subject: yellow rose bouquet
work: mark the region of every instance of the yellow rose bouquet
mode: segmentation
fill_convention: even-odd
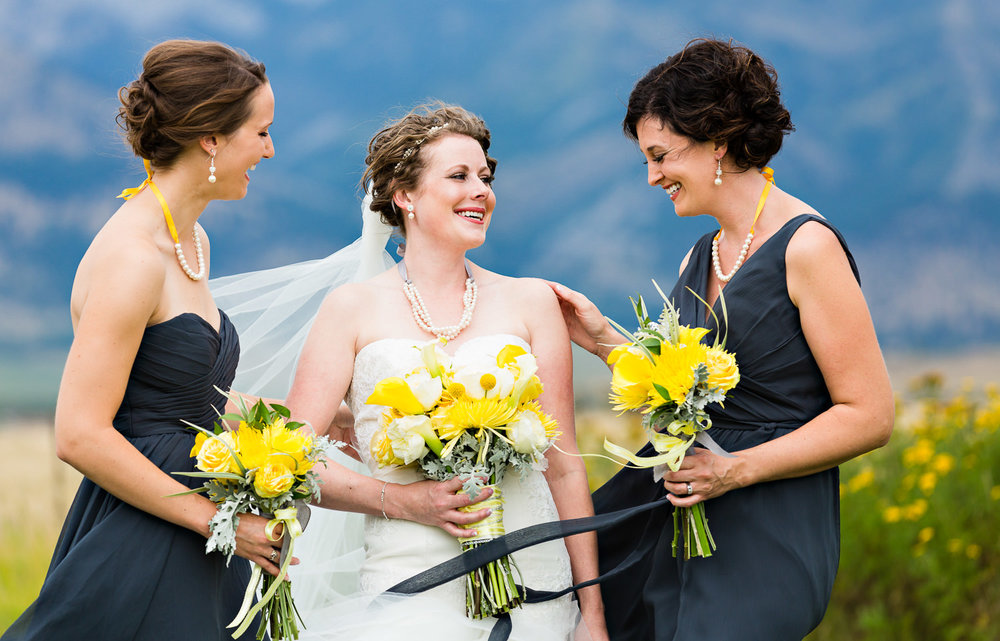
[[[420,347],[423,365],[403,377],[392,377],[380,381],[366,403],[386,406],[379,429],[371,443],[371,454],[380,466],[417,465],[427,479],[442,481],[458,476],[466,479],[462,491],[475,497],[487,485],[494,491],[490,499],[464,509],[471,512],[488,506],[492,511],[489,517],[470,526],[479,532],[475,538],[459,539],[463,552],[503,535],[503,500],[499,486],[508,467],[524,473],[532,469],[545,469],[544,453],[557,437],[556,422],[543,411],[536,400],[542,391],[534,356],[518,345],[507,344],[495,354],[451,359],[441,348],[441,341],[432,341]],[[516,565],[508,555],[467,574],[466,615],[476,619],[499,615],[519,606],[524,598],[515,579]]]
[[[707,346],[701,339],[711,330],[681,325],[677,310],[657,286],[664,303],[663,311],[655,322],[650,318],[643,298],[632,299],[639,325],[635,335],[614,324],[631,342],[615,347],[607,361],[614,365],[610,397],[614,409],[620,411],[639,410],[644,414],[643,425],[658,456],[640,457],[621,447],[605,440],[605,449],[637,467],[654,467],[664,465],[674,471],[678,470],[688,449],[698,440],[709,440],[704,432],[711,427],[712,422],[705,408],[710,403],[723,403],[726,395],[740,380],[739,371],[734,355],[725,350],[725,337]],[[690,507],[675,508],[673,519],[674,530],[673,555],[681,548],[684,558],[711,556],[715,546],[708,524],[703,502]],[[725,304],[720,295],[724,317]]]
[[[236,549],[236,534],[240,513],[254,512],[271,518],[266,529],[267,537],[277,542],[274,532],[280,523],[284,530],[278,577],[265,573],[255,563],[240,611],[228,627],[235,627],[234,638],[243,634],[259,611],[262,615],[256,638],[260,641],[268,632],[273,641],[298,639],[298,616],[291,594],[290,582],[284,581],[294,548],[294,542],[308,519],[308,500],[319,500],[321,480],[313,469],[317,463],[325,463],[326,453],[330,448],[342,445],[310,433],[302,423],[291,421],[288,409],[278,404],[267,404],[261,400],[249,407],[243,398],[220,391],[237,405],[239,412],[222,415],[212,431],[187,423],[200,432],[191,451],[199,471],[175,473],[205,479],[204,485],[183,494],[205,492],[219,508],[208,524],[211,534],[206,544],[206,553],[217,550],[226,555],[228,563]],[[238,422],[238,429],[230,431],[223,426],[222,421]],[[255,604],[251,604],[259,586],[263,597]]]

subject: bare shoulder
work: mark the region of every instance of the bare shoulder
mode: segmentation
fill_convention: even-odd
[[[791,267],[805,268],[811,265],[820,264],[836,256],[843,256],[846,260],[846,255],[840,241],[831,228],[817,221],[807,221],[796,230],[789,241],[786,250],[786,263]]]
[[[558,310],[558,300],[552,288],[542,279],[533,277],[510,277],[493,274],[499,281],[509,299],[533,308],[544,309],[551,307]]]

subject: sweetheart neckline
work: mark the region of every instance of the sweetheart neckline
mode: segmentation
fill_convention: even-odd
[[[216,337],[221,337],[222,330],[228,318],[223,310],[218,309],[220,317],[220,324],[218,329],[209,321],[200,315],[194,312],[182,312],[174,316],[154,324],[146,326],[146,330],[160,327],[171,323],[183,317],[193,317],[202,323],[202,325],[212,331]]]
[[[456,348],[454,353],[448,355],[453,358],[467,346],[483,339],[503,337],[515,339],[521,346],[526,347],[530,352],[530,344],[524,338],[511,333],[500,332],[473,337],[464,342]],[[393,342],[401,342],[415,346],[428,342],[432,339],[423,340],[406,337],[386,337],[369,342],[358,350],[355,355],[355,361],[370,347],[380,343]]]

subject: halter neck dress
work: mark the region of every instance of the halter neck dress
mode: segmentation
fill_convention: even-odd
[[[717,547],[711,558],[673,558],[671,507],[635,517],[613,528],[598,532],[601,573],[613,568],[638,547],[644,558],[634,569],[602,585],[611,639],[618,641],[646,640],[667,641],[776,641],[801,639],[820,623],[829,600],[839,560],[839,475],[837,467],[804,477],[762,483],[736,490],[705,502],[706,513]],[[803,334],[798,311],[789,298],[786,283],[785,253],[790,239],[802,225],[813,220],[830,228],[840,241],[857,278],[857,268],[842,236],[823,218],[806,213],[791,219],[751,255],[723,291],[728,314],[728,350],[736,355],[742,381],[728,394],[724,408],[712,404],[708,409],[713,423],[709,433],[726,451],[741,451],[789,433],[833,406],[824,379]],[[705,299],[711,265],[712,232],[697,241],[685,268],[670,295],[684,325],[717,328],[691,290]],[[593,494],[597,513],[609,512],[661,498],[666,493],[662,483],[654,482],[649,470],[624,469]],[[717,301],[713,310],[721,317],[721,305]],[[648,443],[641,453],[647,456],[652,450]],[[714,331],[704,341],[712,342]]]
[[[235,555],[227,567],[225,557],[217,552],[205,554],[205,539],[201,535],[130,506],[85,478],[69,511],[39,596],[3,636],[1,641],[28,640],[95,640],[230,639],[226,626],[237,613],[250,575],[249,562]],[[225,399],[215,388],[228,389],[234,377],[239,355],[239,339],[227,316],[222,312],[219,331],[200,316],[187,312],[145,329],[113,426],[164,473],[194,471],[195,460],[190,456],[196,433],[180,421],[185,420],[211,429],[219,410],[224,411]],[[174,477],[194,488],[203,481],[192,477]],[[253,639],[258,625],[252,624],[242,639]]]

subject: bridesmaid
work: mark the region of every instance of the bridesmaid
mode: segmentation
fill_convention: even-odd
[[[775,70],[751,50],[725,41],[698,39],[648,72],[631,93],[624,123],[625,135],[636,141],[648,166],[648,184],[663,189],[681,218],[709,214],[718,228],[706,233],[686,255],[671,296],[684,324],[701,326],[725,333],[741,368],[741,383],[728,394],[724,407],[710,406],[713,439],[735,456],[719,456],[701,448],[689,451],[680,469],[656,485],[649,470],[624,469],[594,494],[596,512],[609,512],[664,496],[679,508],[704,502],[717,549],[713,556],[686,561],[671,554],[673,531],[669,511],[644,515],[598,535],[602,574],[638,548],[644,556],[637,570],[603,584],[610,637],[617,640],[798,640],[818,625],[827,607],[839,559],[839,464],[888,442],[894,411],[891,388],[852,257],[840,232],[806,203],[774,186],[767,165],[792,127],[788,111],[781,103]],[[574,341],[605,360],[610,348],[625,341],[585,296],[553,283]],[[729,325],[720,329],[688,287],[722,312],[717,300],[724,293]]]
[[[197,219],[211,200],[239,200],[247,194],[250,170],[275,152],[268,130],[273,118],[275,100],[262,64],[220,43],[176,40],[156,44],[145,56],[141,76],[121,90],[118,120],[132,149],[145,163],[150,177],[120,206],[96,236],[79,265],[70,299],[74,334],[57,401],[55,425],[58,456],[85,475],[65,523],[44,584],[38,598],[2,637],[3,641],[58,638],[66,640],[229,639],[225,626],[238,610],[250,572],[248,559],[277,575],[276,552],[264,534],[263,517],[241,514],[237,535],[237,556],[229,565],[220,553],[205,554],[205,542],[215,505],[202,495],[169,497],[201,482],[170,473],[194,470],[190,454],[195,434],[181,420],[210,426],[226,401],[214,388],[230,387],[239,354],[238,337],[225,315],[217,309],[207,286],[211,246]],[[254,637],[255,624],[244,637]]]

